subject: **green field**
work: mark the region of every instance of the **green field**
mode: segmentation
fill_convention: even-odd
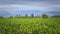
[[[60,34],[60,18],[0,18],[0,34]]]

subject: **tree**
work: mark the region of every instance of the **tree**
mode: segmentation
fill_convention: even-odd
[[[34,16],[34,14],[31,14],[32,19]]]
[[[1,15],[0,18],[3,18]]]
[[[13,16],[8,17],[11,18],[13,18]]]
[[[21,15],[17,15],[14,17],[19,18],[21,17]]]
[[[40,16],[35,16],[35,18],[40,18]]]
[[[60,15],[55,15],[50,17],[55,17],[56,18],[60,17]]]
[[[42,18],[48,18],[48,15],[46,14],[42,14]]]
[[[28,17],[27,13],[26,15],[25,13],[25,17]]]

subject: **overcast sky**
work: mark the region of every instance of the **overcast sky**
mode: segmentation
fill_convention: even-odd
[[[0,0],[0,16],[4,16],[17,14],[19,10],[20,11],[23,11],[24,12],[32,10],[36,10],[45,11],[60,11],[60,0]]]

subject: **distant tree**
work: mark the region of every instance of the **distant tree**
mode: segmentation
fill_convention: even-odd
[[[26,15],[25,13],[25,17],[28,17],[27,13]]]
[[[31,14],[32,19],[34,16],[34,14]]]
[[[40,16],[35,16],[35,18],[40,18]]]
[[[46,14],[42,14],[42,18],[48,18],[48,15]]]
[[[56,18],[60,17],[60,15],[55,15],[50,17],[55,17],[53,18],[57,17]]]
[[[21,16],[22,15],[17,16],[20,18]]]
[[[14,17],[19,18],[21,17],[21,15],[17,15]]]
[[[13,16],[8,17],[11,18],[13,18]]]
[[[0,18],[3,18],[1,15]]]
[[[17,18],[18,16],[19,15],[14,16]]]

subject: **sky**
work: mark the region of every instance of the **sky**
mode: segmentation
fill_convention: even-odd
[[[0,16],[8,17],[9,16],[15,16],[17,14],[26,15],[24,14],[32,15],[30,14],[34,13],[34,15],[41,15],[42,13],[46,13],[50,15],[60,15],[60,0],[0,0]]]

